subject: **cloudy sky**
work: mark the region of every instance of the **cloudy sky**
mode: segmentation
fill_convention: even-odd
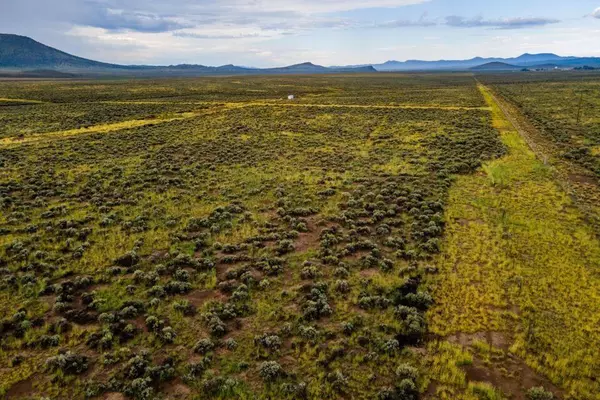
[[[233,64],[260,67],[285,65],[307,61],[325,65],[376,63],[392,59],[459,59],[480,56],[512,57],[525,52],[554,52],[562,55],[600,56],[600,0],[272,0],[0,0],[0,32],[25,35],[49,45],[77,55],[102,61],[129,64],[167,64],[190,63],[209,65]]]

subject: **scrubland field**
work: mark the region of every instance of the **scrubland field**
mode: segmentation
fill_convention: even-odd
[[[461,399],[600,400],[600,74],[574,73],[477,75],[465,74],[392,74],[99,81],[0,81],[0,394],[6,398],[95,399]]]

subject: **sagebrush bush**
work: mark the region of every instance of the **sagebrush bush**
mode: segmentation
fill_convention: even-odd
[[[259,369],[259,374],[262,379],[266,382],[273,382],[278,378],[284,375],[284,371],[280,364],[274,361],[267,361],[260,364]]]
[[[540,386],[541,387],[533,387],[528,390],[526,395],[528,400],[553,400],[555,397],[553,393],[549,391],[547,391],[544,387]]]
[[[53,372],[61,371],[63,373],[67,375],[74,375],[84,373],[88,368],[88,357],[67,351],[47,359],[45,364],[47,369]]]
[[[194,352],[204,355],[210,352],[215,348],[215,344],[209,339],[207,338],[203,338],[205,339],[201,339],[197,342],[196,343],[193,348]]]

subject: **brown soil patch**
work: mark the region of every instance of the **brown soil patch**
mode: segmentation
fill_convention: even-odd
[[[359,274],[362,277],[366,278],[370,278],[380,273],[380,270],[377,268],[368,268],[370,269],[365,269],[360,271]]]
[[[143,316],[140,316],[130,322],[134,325],[134,326],[142,331],[146,331],[146,325],[145,320]]]
[[[196,290],[191,292],[185,297],[190,303],[196,307],[201,306],[206,303],[213,300],[222,301],[220,300],[224,301],[228,298],[224,294],[217,290]]]
[[[48,304],[51,306],[55,304],[57,296],[53,294],[52,295],[48,295],[39,297],[40,302]],[[51,308],[47,314],[52,314],[52,311]]]
[[[486,338],[487,342],[491,344],[492,346],[505,350],[505,351],[509,349],[510,345],[510,344],[506,337],[503,333],[499,332],[486,332]]]
[[[478,382],[488,382],[501,391],[512,400],[526,400],[526,393],[530,388],[542,386],[559,397],[563,394],[561,390],[550,382],[546,377],[537,373],[522,360],[509,352],[510,340],[503,332],[480,332],[472,334],[458,333],[447,338],[449,342],[473,349],[473,343],[477,341],[488,343],[490,348],[502,349],[503,353],[492,353],[487,356],[488,360],[484,361],[485,355],[480,355],[474,350],[473,364],[464,368],[469,381]]]
[[[216,268],[215,266],[216,271],[217,281],[220,282],[227,279],[225,279],[225,278],[227,271],[231,268],[229,267],[237,265],[235,264],[229,264],[217,263]]]
[[[103,397],[104,400],[126,400],[126,398],[123,394],[116,392],[112,392],[110,393],[106,393]]]
[[[190,399],[192,392],[190,388],[184,384],[178,379],[164,387],[164,391],[167,395],[167,399]]]
[[[485,364],[477,358],[474,359],[473,365],[466,367],[465,371],[469,381],[488,382],[492,385],[500,390],[512,400],[527,400],[526,393],[530,388],[542,386],[548,390],[552,391],[557,397],[563,393],[546,378],[538,374],[534,371],[521,360],[516,357],[509,355],[506,359],[499,363],[494,363],[490,365]]]
[[[308,250],[316,248],[319,246],[319,241],[320,233],[315,229],[305,233],[300,233],[298,238],[294,244],[295,252],[305,252]]]
[[[335,225],[333,223],[325,221],[317,220],[316,217],[311,217],[306,220],[308,231],[300,234],[294,245],[296,252],[304,252],[311,249],[315,249],[319,247],[320,238],[320,234],[323,229],[329,228]]]
[[[158,262],[162,260],[166,260],[168,258],[169,252],[166,250],[161,250],[163,251],[155,250],[157,251],[153,251],[151,255],[149,256],[149,260],[152,262]]]
[[[449,336],[447,340],[452,343],[458,344],[464,347],[468,347],[472,346],[475,341],[482,341],[487,343],[496,348],[499,348],[507,351],[510,345],[503,332],[479,332],[472,334],[458,333],[454,335]]]
[[[433,382],[432,383],[431,382],[427,388],[427,389],[423,395],[423,398],[426,399],[434,399],[437,391],[438,385],[437,383]]]
[[[568,179],[573,182],[578,183],[580,183],[588,185],[598,185],[598,181],[596,177],[590,175],[574,174],[573,173],[568,175]]]
[[[369,251],[364,250],[360,250],[352,254],[350,254],[344,257],[344,259],[351,261],[356,261],[363,257],[364,256],[369,254]]]
[[[6,392],[7,400],[12,398],[16,399],[20,398],[24,398],[32,394],[33,388],[33,382],[35,379],[35,375],[25,380],[18,382],[11,386],[9,390]]]
[[[478,219],[473,220],[461,218],[456,218],[455,221],[458,224],[462,226],[467,226],[471,224],[478,224],[480,225],[484,223],[482,220]]]
[[[110,284],[106,283],[102,283],[100,284],[95,284],[89,287],[84,291],[90,293],[93,291],[97,291],[99,290],[108,289],[110,286]]]

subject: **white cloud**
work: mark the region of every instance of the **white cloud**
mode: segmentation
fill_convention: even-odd
[[[87,0],[79,8],[86,8],[97,13],[107,9],[118,10],[132,16],[138,14],[142,16],[161,17],[181,16],[193,20],[203,20],[207,18],[230,19],[237,19],[241,22],[245,20],[252,20],[272,17],[285,18],[293,18],[302,15],[312,17],[339,12],[375,8],[396,8],[411,5],[427,3],[432,0],[291,0],[173,0],[169,1],[155,0],[130,0],[126,2],[119,0]],[[73,0],[58,0],[62,1],[75,1]]]
[[[424,3],[431,0],[374,0],[370,1],[360,0],[307,0],[303,1],[293,0],[219,0],[217,3],[225,8],[230,8],[243,11],[256,12],[291,12],[308,14],[329,13],[371,8],[391,8]]]
[[[95,9],[83,20],[87,25],[104,28],[110,30],[133,30],[143,32],[162,32],[193,27],[191,23],[182,18],[170,16],[162,16],[150,13],[138,12],[133,12],[121,9],[105,8],[107,9]]]
[[[94,58],[103,61],[108,61],[123,64],[170,64],[189,63],[207,56],[222,55],[232,62],[241,65],[243,59],[258,59],[261,63],[271,64],[284,60],[291,63],[295,62],[292,52],[275,52],[267,47],[262,47],[258,44],[270,38],[250,35],[249,31],[240,30],[232,31],[231,35],[248,35],[244,40],[212,40],[210,30],[203,31],[206,37],[183,36],[174,38],[170,32],[161,32],[153,33],[129,31],[125,32],[113,32],[100,28],[79,26],[71,29],[67,34],[75,38],[86,41],[90,47],[94,49]],[[213,32],[221,32],[220,29]]]
[[[550,6],[529,8],[528,12],[540,12],[545,18],[514,15],[507,19],[492,14],[485,17],[463,17],[464,9],[476,13],[492,13],[486,2],[467,0],[464,7],[453,7],[458,15],[447,21],[448,9],[442,1],[422,0],[101,0],[22,0],[16,1],[0,0],[0,26],[3,31],[30,36],[47,44],[74,54],[103,61],[127,64],[161,64],[196,63],[215,65],[230,63],[259,66],[273,66],[308,61],[329,65],[358,64],[394,58],[400,59],[417,58],[469,58],[476,55],[499,56],[512,56],[527,49],[561,53],[596,55],[599,47],[593,42],[598,36],[596,23],[600,17],[600,8],[589,14],[590,6],[570,7],[571,14],[557,12]],[[560,31],[569,26],[580,28],[579,36]],[[522,31],[509,30],[526,27],[531,38],[525,38]],[[562,24],[555,24],[554,18],[562,19]]]

